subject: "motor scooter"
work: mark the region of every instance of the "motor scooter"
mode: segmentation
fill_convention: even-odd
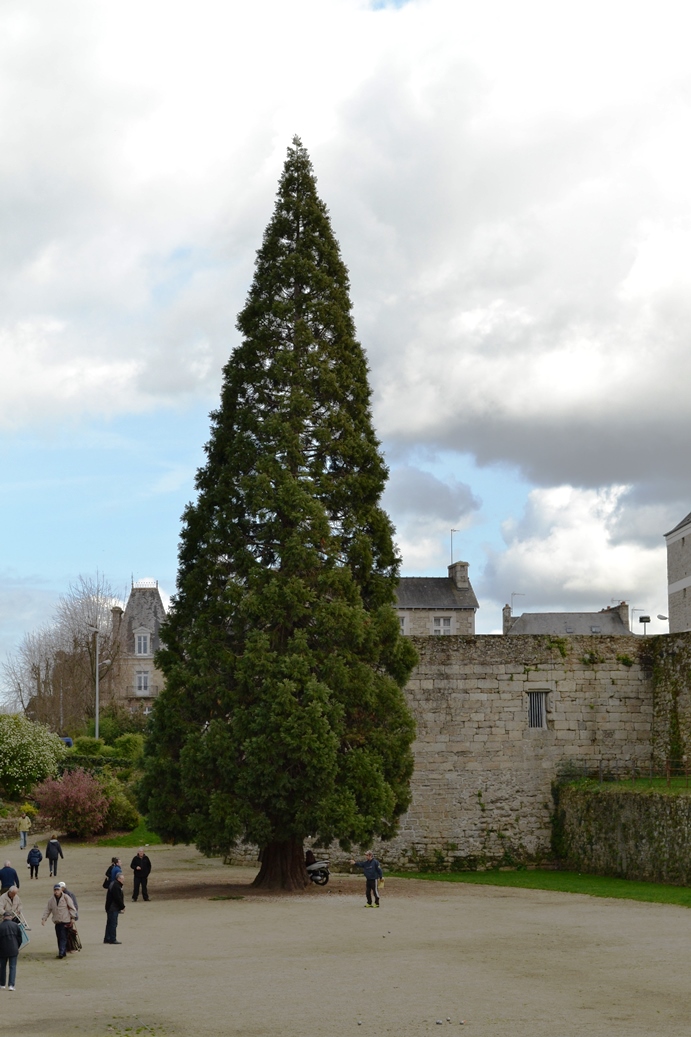
[[[307,872],[311,881],[320,886],[324,886],[328,883],[330,874],[329,869],[329,860],[319,860],[314,863],[306,866]]]

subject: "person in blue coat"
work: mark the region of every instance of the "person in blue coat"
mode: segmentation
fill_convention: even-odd
[[[378,881],[383,878],[383,874],[380,863],[373,855],[372,851],[366,851],[366,860],[358,862],[351,860],[350,864],[362,870],[366,879],[366,907],[379,907],[380,903],[378,885]],[[372,904],[372,897],[376,901]]]
[[[19,888],[20,884],[19,877],[16,871],[11,865],[11,861],[5,860],[3,868],[0,869],[0,895],[6,893],[10,887],[15,886]]]
[[[30,868],[30,879],[34,878],[38,879],[38,872],[39,866],[43,858],[43,856],[37,844],[34,844],[27,856],[27,863]]]

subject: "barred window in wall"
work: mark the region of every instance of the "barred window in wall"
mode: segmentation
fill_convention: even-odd
[[[434,617],[434,625],[433,629],[435,635],[451,635],[451,617]]]
[[[530,728],[546,728],[546,718],[547,692],[541,691],[528,692],[528,716]]]
[[[136,673],[136,690],[137,694],[148,694],[149,690],[149,671],[145,670],[138,670]]]

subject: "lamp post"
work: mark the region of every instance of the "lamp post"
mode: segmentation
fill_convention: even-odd
[[[100,673],[99,650],[99,631],[98,627],[89,625],[88,629],[94,633],[95,641],[95,725],[94,730],[95,738],[99,739],[100,690],[99,683]],[[110,659],[102,661],[104,665],[110,664]]]

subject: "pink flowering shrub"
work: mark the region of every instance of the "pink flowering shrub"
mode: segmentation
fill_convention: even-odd
[[[102,829],[109,809],[109,803],[98,781],[90,774],[79,768],[65,774],[59,779],[45,781],[34,789],[33,797],[39,805],[41,813],[49,819],[56,830],[80,837],[89,836]]]

